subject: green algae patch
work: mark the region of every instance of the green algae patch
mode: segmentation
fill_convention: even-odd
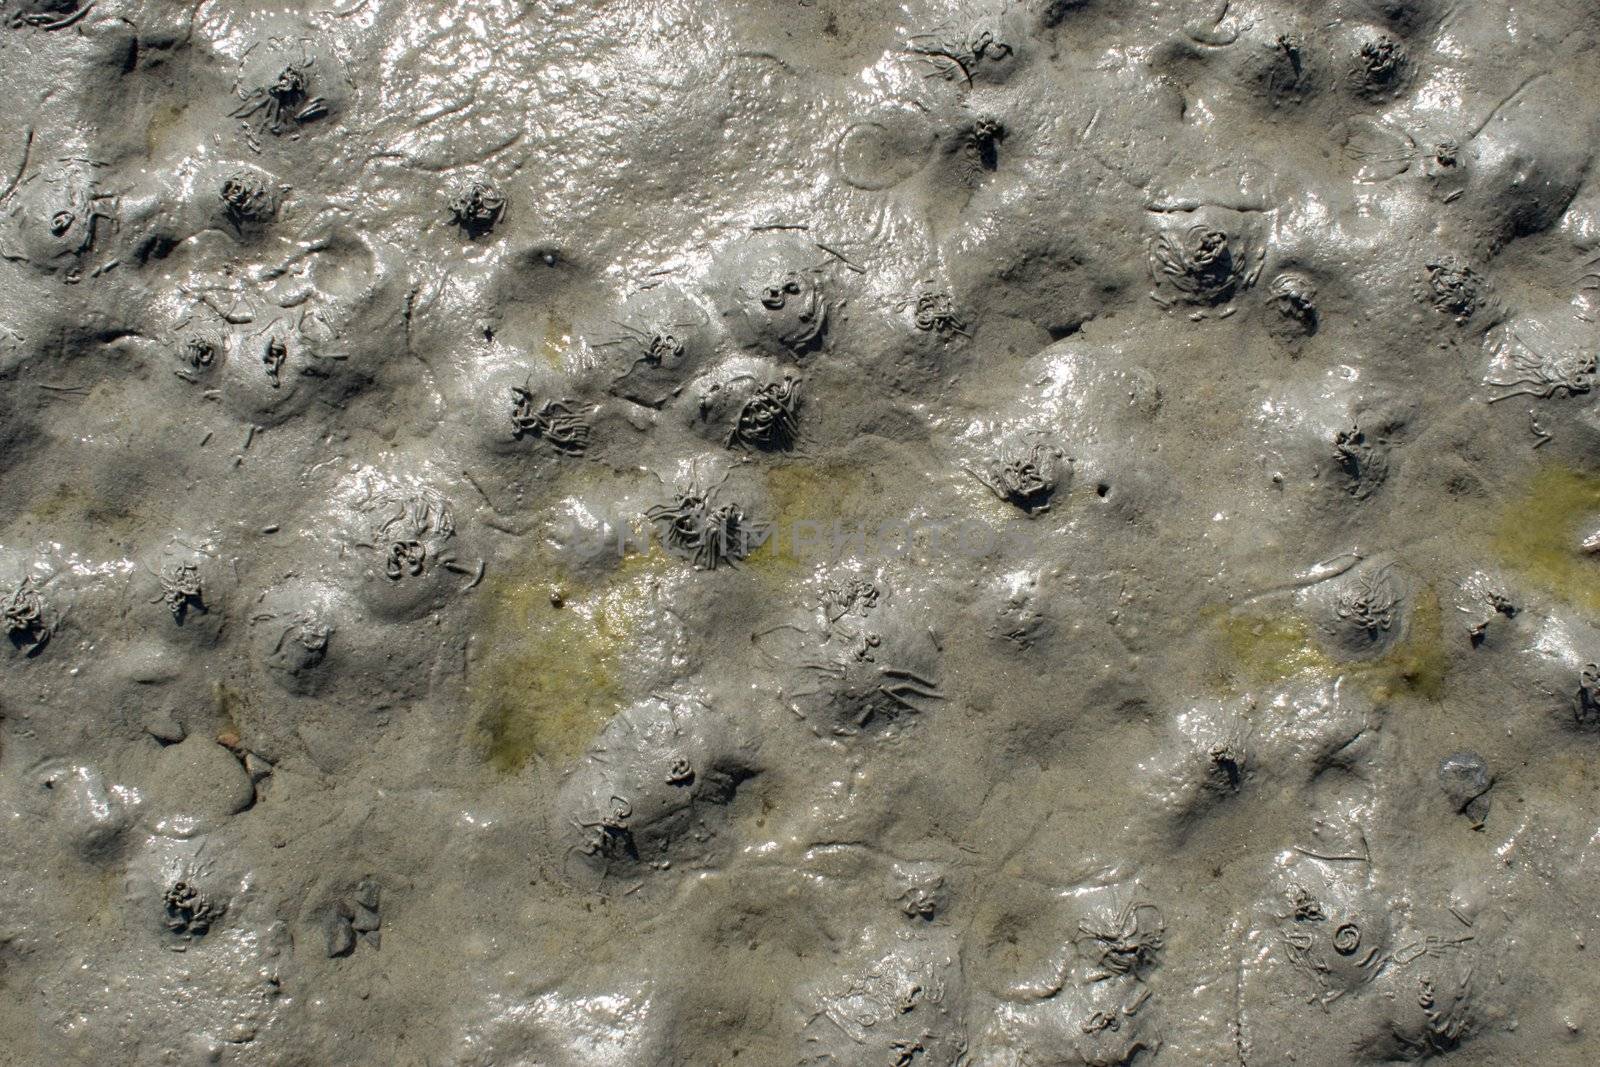
[[[1508,504],[1496,524],[1491,545],[1499,564],[1537,586],[1541,591],[1592,612],[1600,612],[1600,561],[1583,553],[1579,544],[1585,521],[1600,518],[1600,478],[1552,463],[1541,468],[1530,482],[1527,493]]]
[[[1225,688],[1232,688],[1241,682],[1257,685],[1271,685],[1307,671],[1328,672],[1334,665],[1316,642],[1307,623],[1293,614],[1254,614],[1223,612],[1215,619],[1219,658],[1217,682]]]
[[[469,740],[484,761],[501,772],[513,773],[532,762],[562,768],[581,753],[625,703],[622,662],[640,625],[660,616],[659,587],[675,562],[653,542],[647,552],[628,553],[608,573],[587,579],[575,576],[541,549],[489,569],[478,590],[478,608],[467,685]],[[593,465],[575,465],[561,473],[544,496],[583,495],[596,490],[616,476]]]
[[[1345,661],[1331,656],[1317,640],[1310,623],[1293,613],[1218,612],[1215,621],[1215,685],[1228,692],[1243,685],[1272,686],[1308,672],[1329,676],[1341,673],[1374,686],[1381,696],[1410,693],[1435,702],[1442,698],[1449,659],[1444,645],[1441,602],[1430,586],[1417,593],[1405,637],[1383,656],[1371,661]]]
[[[656,592],[664,576],[671,568],[673,562],[660,545],[652,541],[646,553],[629,553],[620,563],[615,573],[578,605],[577,612],[588,615],[597,634],[618,648],[629,639],[638,624],[654,616],[659,609]]]
[[[818,466],[791,464],[770,469],[766,482],[774,510],[771,535],[744,560],[744,566],[762,578],[781,585],[797,576],[820,558],[831,557],[835,537],[865,528],[870,536],[876,531],[877,520],[871,510],[861,507],[861,493],[866,483],[858,468],[827,465]]]
[[[490,765],[503,773],[513,773],[533,760],[560,767],[575,758],[622,705],[617,666],[623,638],[616,625],[582,608],[559,569],[531,564],[485,580],[482,587],[484,607],[478,651],[467,689],[476,746]],[[563,607],[553,606],[552,592],[563,596]]]
[[[1354,671],[1354,675],[1376,682],[1379,697],[1408,693],[1436,702],[1442,699],[1448,667],[1448,656],[1444,643],[1442,609],[1437,593],[1428,585],[1417,594],[1409,619],[1407,633],[1397,645],[1369,667]]]
[[[543,338],[539,346],[539,352],[543,359],[550,367],[559,370],[565,366],[573,343],[570,323],[551,316],[546,320]]]

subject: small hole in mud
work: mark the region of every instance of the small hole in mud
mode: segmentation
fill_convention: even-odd
[[[1101,498],[1108,498],[1110,491],[1110,487],[1108,483],[1101,482],[1096,485],[1095,491],[1097,496]]]

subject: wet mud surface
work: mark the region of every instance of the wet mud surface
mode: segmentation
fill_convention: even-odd
[[[1600,9],[1563,0],[956,4],[775,0],[344,1],[329,6],[151,0],[6,0],[0,12],[0,407],[0,1062],[7,1064],[381,1064],[387,1067],[1019,1067],[1590,1064],[1599,1061],[1600,705],[1600,191],[1592,175],[1600,107],[1591,73]]]

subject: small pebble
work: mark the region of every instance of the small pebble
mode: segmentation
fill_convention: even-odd
[[[175,744],[184,740],[186,736],[186,732],[183,726],[166,714],[155,714],[146,719],[144,726],[146,730],[151,736],[164,743]]]

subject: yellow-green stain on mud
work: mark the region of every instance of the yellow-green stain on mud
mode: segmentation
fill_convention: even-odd
[[[1213,681],[1220,689],[1231,690],[1243,685],[1274,685],[1308,672],[1330,677],[1337,673],[1372,686],[1384,697],[1406,692],[1435,702],[1442,697],[1448,662],[1443,642],[1442,614],[1438,596],[1431,586],[1424,586],[1414,595],[1403,638],[1379,659],[1348,661],[1334,658],[1317,640],[1310,623],[1294,612],[1266,613],[1220,612],[1216,619],[1216,665]]]
[[[1441,603],[1435,589],[1425,584],[1411,598],[1404,638],[1380,658],[1366,663],[1335,664],[1312,643],[1313,636],[1305,624],[1289,616],[1224,615],[1219,619],[1224,679],[1270,684],[1311,668],[1343,669],[1351,678],[1373,684],[1381,696],[1411,694],[1434,702],[1443,698],[1448,667]],[[1600,477],[1551,462],[1537,469],[1524,491],[1506,502],[1496,514],[1490,529],[1490,553],[1498,564],[1539,590],[1585,611],[1600,613],[1600,559],[1583,552],[1580,541],[1594,527],[1600,526]]]
[[[1441,606],[1438,595],[1431,586],[1424,586],[1416,594],[1407,619],[1407,630],[1401,641],[1380,658],[1369,665],[1351,672],[1357,677],[1376,683],[1380,696],[1410,693],[1434,702],[1442,699],[1448,664],[1444,643]]]
[[[638,614],[644,610],[665,559],[657,549],[646,556],[629,556],[612,575],[590,588],[583,588],[557,567],[537,558],[485,580],[483,618],[468,687],[475,741],[487,762],[501,772],[514,772],[534,760],[561,767],[577,756],[621,708],[622,690],[618,677],[619,660]],[[562,607],[552,604],[552,592],[562,597]]]
[[[882,509],[862,497],[866,482],[857,468],[830,465],[788,464],[769,470],[766,484],[774,507],[773,535],[752,553],[745,564],[762,579],[778,584],[788,582],[817,559],[807,557],[829,555],[837,522],[845,532],[863,528],[872,531]],[[798,540],[807,540],[808,545],[799,545]]]
[[[559,370],[565,366],[572,343],[571,324],[552,315],[546,319],[544,335],[538,351],[549,366]]]
[[[1600,612],[1600,561],[1583,552],[1580,543],[1588,522],[1600,524],[1600,477],[1555,464],[1543,466],[1531,480],[1525,494],[1507,503],[1493,531],[1492,549],[1498,562],[1545,593],[1592,612]]]
[[[1304,671],[1329,671],[1333,663],[1315,642],[1308,623],[1291,613],[1269,614],[1222,613],[1217,621],[1222,660],[1219,681],[1226,687],[1241,681],[1258,685],[1278,683]]]

